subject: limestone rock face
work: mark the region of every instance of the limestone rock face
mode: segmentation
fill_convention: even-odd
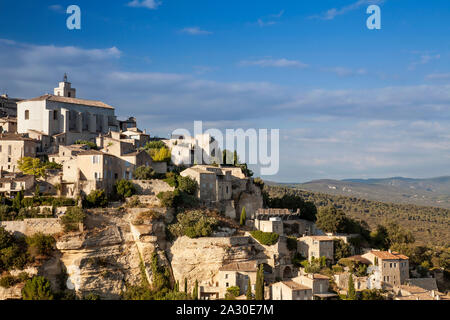
[[[220,267],[225,264],[235,261],[244,261],[252,258],[252,245],[249,241],[249,237],[235,237],[231,238],[215,237],[192,239],[184,236],[177,239],[167,251],[167,255],[171,265],[175,281],[179,281],[181,289],[184,289],[184,279],[188,278],[188,287],[191,291],[196,279],[201,283],[214,283]]]
[[[0,300],[14,300],[21,299],[22,297],[22,289],[24,286],[23,282],[22,284],[18,284],[12,287],[8,288],[4,288],[0,286]]]
[[[138,284],[141,280],[139,267],[140,261],[138,249],[133,239],[126,214],[122,216],[101,215],[89,215],[86,223],[87,231],[82,233],[74,233],[65,235],[58,240],[57,247],[61,252],[60,259],[68,275],[66,284],[69,289],[74,289],[78,295],[82,296],[88,293],[98,294],[103,299],[118,299],[126,287],[126,283],[133,285]]]

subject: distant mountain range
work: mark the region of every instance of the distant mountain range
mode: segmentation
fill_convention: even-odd
[[[398,177],[379,179],[357,179],[335,180],[317,180],[299,184],[291,183],[277,184],[280,185],[289,186],[309,191],[318,192],[335,195],[340,195],[384,202],[398,203],[440,207],[450,209],[450,176],[422,179],[417,179]],[[274,183],[268,182],[269,185]]]

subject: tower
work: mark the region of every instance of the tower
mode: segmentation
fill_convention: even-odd
[[[59,96],[67,97],[72,98],[76,98],[76,89],[71,87],[71,83],[69,81],[68,83],[67,75],[65,72],[64,76],[63,81],[59,83],[59,87],[58,88],[54,88],[54,95]]]

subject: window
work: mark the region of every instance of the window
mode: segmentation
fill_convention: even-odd
[[[0,144],[0,152],[2,152],[2,146]]]
[[[53,119],[56,120],[58,119],[58,111],[56,110],[54,110],[53,115]]]
[[[225,279],[228,279],[228,274],[225,274]]]
[[[226,286],[227,287],[229,287],[229,283],[227,281]]]
[[[12,151],[12,149],[11,145],[8,145],[8,155],[11,155]]]
[[[29,110],[25,110],[25,115],[24,113],[25,120],[29,120]]]

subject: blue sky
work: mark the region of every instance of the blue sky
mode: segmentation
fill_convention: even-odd
[[[203,120],[206,127],[224,128],[280,128],[281,167],[279,174],[268,179],[286,182],[296,182],[324,178],[386,177],[391,176],[428,177],[450,174],[450,63],[450,4],[447,0],[421,1],[398,0],[282,1],[224,1],[208,0],[186,1],[152,0],[80,1],[14,1],[0,0],[0,90],[16,97],[30,98],[51,91],[66,71],[79,97],[102,100],[116,107],[118,116],[137,115],[139,126],[149,130],[152,135],[166,136],[176,128],[192,128],[193,120]],[[82,30],[67,30],[65,8],[76,3],[82,12]],[[382,30],[366,29],[366,9],[370,3],[381,6]]]

